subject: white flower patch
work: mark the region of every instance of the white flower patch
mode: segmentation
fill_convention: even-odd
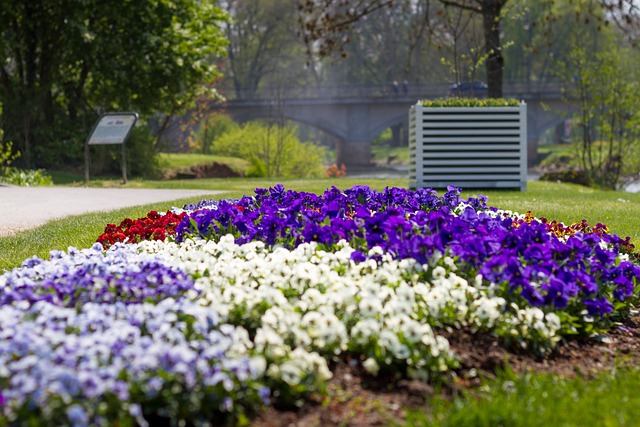
[[[194,301],[215,311],[222,321],[245,326],[253,338],[254,350],[271,362],[267,370],[272,379],[277,371],[285,383],[295,383],[299,378],[296,365],[286,362],[297,350],[309,355],[317,353],[324,356],[323,369],[327,369],[326,361],[346,351],[362,355],[370,372],[400,364],[405,366],[410,374],[423,379],[434,372],[445,371],[457,363],[446,339],[435,332],[434,327],[469,326],[474,329],[502,331],[505,335],[523,337],[526,330],[532,329],[540,332],[539,336],[552,341],[559,328],[558,316],[543,316],[510,307],[503,298],[494,296],[492,286],[483,286],[481,276],[469,281],[456,274],[457,268],[452,257],[442,256],[428,267],[409,259],[395,260],[377,248],[371,250],[369,255],[381,255],[382,260],[377,262],[371,259],[356,264],[350,257],[354,250],[345,241],[338,243],[336,253],[319,250],[316,243],[304,244],[293,250],[278,247],[270,249],[258,241],[236,246],[231,236],[224,236],[218,241],[188,240],[180,244],[172,243],[144,242],[139,244],[138,251],[153,253],[177,264],[195,278],[197,293],[189,294]]]

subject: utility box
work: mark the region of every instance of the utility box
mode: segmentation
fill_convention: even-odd
[[[526,191],[527,175],[527,149],[526,104],[522,102],[516,106],[494,107],[424,107],[420,101],[410,108],[409,121],[409,187],[413,189],[420,188],[445,188],[449,185],[455,185],[463,189],[478,188],[488,189],[497,188],[518,188],[522,191]]]

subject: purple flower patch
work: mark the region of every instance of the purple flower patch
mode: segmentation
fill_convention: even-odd
[[[409,190],[389,187],[379,192],[364,186],[356,186],[343,191],[333,187],[318,195],[287,190],[280,185],[268,189],[256,189],[254,197],[247,197],[231,202],[215,202],[210,209],[196,210],[187,215],[177,227],[176,241],[192,237],[218,239],[225,234],[232,234],[239,244],[258,239],[269,245],[282,245],[290,249],[304,242],[317,242],[328,250],[340,240],[346,240],[357,250],[351,257],[356,262],[362,262],[371,248],[378,246],[397,259],[412,258],[426,265],[437,255],[448,254],[459,261],[458,268],[470,276],[480,272],[488,283],[505,284],[514,298],[523,298],[530,305],[563,309],[569,306],[577,306],[599,315],[610,313],[603,301],[623,300],[632,296],[634,287],[640,280],[640,268],[630,262],[619,262],[619,256],[630,246],[629,241],[607,233],[607,227],[599,223],[592,230],[585,221],[566,227],[527,214],[524,218],[507,214],[500,214],[497,209],[488,207],[486,196],[465,200],[460,197],[461,189],[450,186],[442,197],[431,189]]]

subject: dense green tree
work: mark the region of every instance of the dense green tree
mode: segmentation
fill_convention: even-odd
[[[110,3],[102,0],[0,0],[0,100],[5,104],[4,129],[20,150],[27,165],[46,166],[59,164],[79,155],[84,137],[100,111],[135,110],[143,117],[157,113],[168,115],[182,111],[198,97],[211,91],[211,84],[217,75],[213,60],[224,53],[225,41],[221,24],[226,16],[213,0],[147,0]]]

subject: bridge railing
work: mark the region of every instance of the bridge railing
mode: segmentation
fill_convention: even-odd
[[[351,85],[332,85],[280,88],[262,88],[257,91],[245,91],[225,93],[225,97],[229,100],[273,100],[298,99],[335,99],[408,97],[418,99],[427,99],[445,97],[450,95],[450,84],[413,84],[396,86],[392,84],[384,85],[363,85],[353,84]],[[559,81],[549,82],[505,82],[503,86],[503,96],[523,99],[538,98],[559,98],[563,96],[563,90],[567,84]]]

